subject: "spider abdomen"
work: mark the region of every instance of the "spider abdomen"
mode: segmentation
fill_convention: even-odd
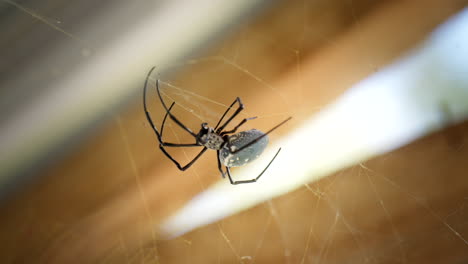
[[[258,141],[251,145],[240,151],[235,153],[231,153],[231,152],[241,148],[249,143],[265,134],[260,131],[255,129],[251,129],[251,130],[239,132],[239,133],[229,136],[229,143],[222,148],[219,153],[219,158],[222,164],[228,167],[236,167],[241,166],[256,159],[259,155],[260,156],[266,147],[269,141],[267,136],[262,137]],[[231,151],[228,149],[228,145],[232,146],[231,147]]]

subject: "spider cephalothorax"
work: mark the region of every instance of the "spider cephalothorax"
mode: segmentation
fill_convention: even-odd
[[[221,149],[224,142],[224,140],[222,136],[217,134],[212,127],[208,127],[208,123],[202,123],[202,127],[196,138],[199,143],[203,146],[204,146],[210,149],[217,150]]]
[[[160,132],[156,128],[147,109],[146,100],[146,92],[149,79],[154,67],[149,72],[145,81],[143,97],[143,104],[146,117],[157,137],[161,151],[182,171],[186,170],[198,160],[207,149],[217,150],[217,154],[218,168],[223,178],[225,174],[222,167],[224,165],[231,184],[239,184],[256,182],[268,168],[282,149],[280,148],[276,153],[269,163],[257,177],[249,180],[234,181],[231,176],[230,167],[236,167],[241,166],[256,159],[264,150],[268,143],[268,134],[292,118],[290,117],[280,123],[265,133],[255,129],[235,133],[238,128],[248,121],[257,118],[253,117],[244,119],[231,130],[225,130],[226,126],[245,108],[238,96],[235,100],[223,114],[215,127],[209,127],[207,123],[202,123],[200,131],[196,134],[188,128],[170,112],[175,103],[174,101],[168,108],[162,98],[159,88],[159,80],[156,80],[156,88],[159,99],[166,112],[162,122]],[[195,138],[195,143],[174,143],[166,142],[162,139],[165,121],[168,116],[173,121],[184,130]],[[183,166],[166,151],[165,147],[204,147],[190,162]],[[222,124],[224,118],[229,111],[238,102],[238,107],[232,115]]]

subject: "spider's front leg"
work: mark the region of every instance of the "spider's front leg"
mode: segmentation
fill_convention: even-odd
[[[196,138],[197,135],[190,129],[187,127],[171,113],[170,112],[170,108],[168,108],[162,98],[159,87],[159,80],[160,79],[156,80],[156,87],[157,93],[162,105],[166,111],[166,115],[170,115],[169,116],[176,124],[194,137]]]
[[[220,119],[214,129],[218,135],[232,120],[232,119],[236,117],[244,108],[244,106],[239,97],[238,96],[225,112]],[[231,116],[222,126],[218,127],[224,118],[225,116],[234,105],[236,102],[240,105],[239,106],[236,110]]]
[[[236,132],[238,128],[248,121],[251,120],[258,118],[256,117],[249,117],[251,118],[246,118],[241,121],[238,125],[231,130],[227,131],[224,131],[219,134],[222,136],[226,134],[231,134]]]
[[[170,116],[170,112],[172,108],[175,104],[175,102],[173,102],[169,108],[167,110],[162,122],[161,127],[161,132],[159,133],[155,130],[156,133],[158,137],[158,139],[160,143],[160,148],[163,153],[176,165],[179,170],[184,171],[192,166],[203,154],[207,149],[205,146],[199,153],[198,153],[196,157],[184,166],[181,166],[179,162],[174,159],[166,150],[164,147],[192,147],[201,146],[198,142],[190,144],[184,144],[174,143],[164,142],[162,138],[166,119],[169,114]]]
[[[165,122],[168,116],[182,128],[190,134],[196,139],[196,135],[192,131],[186,127],[177,119],[169,112],[175,104],[174,101],[168,109],[162,100],[159,90],[158,81],[156,83],[158,95],[166,111],[166,113],[161,126],[161,134],[157,129],[154,123],[148,110],[146,97],[148,84],[151,74],[155,68],[153,67],[149,72],[145,81],[143,95],[143,104],[145,115],[159,142],[159,146],[164,155],[170,159],[177,167],[179,170],[183,171],[187,169],[193,165],[205,152],[208,149],[205,147],[195,156],[196,157],[184,166],[183,166],[178,162],[166,151],[165,147],[201,147],[202,145],[197,142],[188,144],[180,144],[176,143],[164,142],[162,138],[162,134],[164,129]]]
[[[163,119],[161,126],[160,133],[157,132],[157,130],[155,130],[156,133],[159,141],[160,143],[160,145],[170,147],[190,147],[200,146],[202,145],[197,142],[193,143],[181,143],[183,144],[176,143],[164,142],[162,136],[163,138],[163,133],[165,125],[166,120],[168,115],[170,115],[170,112],[172,108],[175,104],[175,102],[174,101],[168,109]]]

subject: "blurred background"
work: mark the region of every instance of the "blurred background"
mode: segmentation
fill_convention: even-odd
[[[0,0],[0,259],[5,263],[462,263],[468,262],[468,122],[467,40],[463,33],[468,31],[467,0],[436,1],[303,0],[299,1],[154,1],[82,1],[71,3],[60,1]],[[215,154],[208,152],[189,170],[181,172],[159,151],[158,142],[143,113],[142,94],[146,75],[152,66],[156,66],[155,74],[150,77],[148,98],[151,115],[159,127],[165,114],[155,94],[155,80],[159,79],[165,100],[177,102],[174,114],[195,132],[203,121],[214,124],[237,96],[247,106],[238,119],[255,116],[245,127],[266,131],[291,115],[293,119],[270,135],[272,150],[280,143],[283,149],[278,159],[259,181],[247,187],[231,186],[217,171]],[[194,140],[173,123],[168,122],[165,132],[168,141],[185,142]],[[197,150],[175,149],[170,152],[184,164]],[[251,178],[259,171],[248,168],[234,171],[234,176]],[[330,118],[338,107],[350,115],[345,118]],[[301,131],[300,143],[293,143]],[[356,103],[356,94],[365,99]],[[382,109],[396,109],[392,114]]]

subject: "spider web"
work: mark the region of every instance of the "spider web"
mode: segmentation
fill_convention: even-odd
[[[142,240],[136,250],[129,239],[122,235],[119,244],[103,257],[102,262],[113,261],[115,256],[121,257],[119,263],[412,263],[422,259],[431,260],[430,250],[439,257],[451,248],[460,258],[447,258],[453,262],[466,260],[468,256],[458,253],[468,248],[467,218],[468,199],[464,165],[468,152],[465,142],[468,129],[465,123],[446,132],[435,134],[392,152],[344,169],[316,182],[305,182],[303,187],[259,204],[252,208],[170,240],[158,240],[154,234],[150,242]],[[258,24],[248,23],[213,52],[205,57],[191,59],[169,66],[181,72],[177,77],[163,76],[156,73],[150,77],[150,110],[157,126],[161,124],[164,112],[155,92],[155,80],[159,79],[164,100],[168,106],[176,101],[172,114],[183,117],[183,123],[196,133],[202,121],[213,125],[238,95],[247,107],[237,119],[256,116],[257,120],[248,123],[243,128],[257,128],[266,130],[290,115],[300,121],[324,108],[331,98],[340,95],[347,87],[332,87],[323,100],[293,99],[292,94],[307,94],[308,87],[301,85],[301,81],[308,73],[301,68],[315,49],[309,47],[313,42],[317,49],[342,45],[335,38],[339,31],[318,31],[315,22],[334,21],[322,26],[329,29],[349,22],[359,29],[361,20],[366,14],[366,2],[340,1],[309,1],[303,0],[275,12],[287,14],[284,21],[293,21],[290,27],[295,29],[292,39],[277,38],[270,34],[256,35]],[[146,123],[129,121],[125,114],[116,114],[114,119],[118,126],[118,139],[124,143],[118,154],[131,165],[120,177],[135,177],[149,217],[154,217],[139,167],[148,160],[135,152],[136,140],[130,136],[132,127],[149,127]],[[168,142],[192,142],[193,138],[168,119],[164,134]],[[57,26],[48,19],[12,1],[4,1],[18,8],[63,34],[81,43],[80,38]],[[181,177],[197,177],[202,190],[209,188],[202,179],[202,174],[218,175],[214,159],[210,167],[196,167]],[[277,82],[288,71],[296,72],[299,77],[298,85],[288,90],[282,90]],[[269,48],[278,56],[270,61],[251,61],[252,54]],[[369,73],[379,68],[380,63],[367,56],[360,63]],[[178,160],[188,161],[197,151],[186,149],[174,154]],[[58,233],[42,226],[40,236],[53,239]],[[260,103],[263,97],[271,100],[270,107],[255,107],[269,104]],[[315,9],[320,10],[320,19],[307,13]],[[348,17],[347,21],[334,22],[336,16]],[[434,170],[425,164],[441,164]],[[272,141],[280,138],[274,132],[271,136]],[[66,230],[79,237],[79,231]],[[424,247],[421,254],[417,251],[419,247]],[[279,56],[283,61],[275,64]],[[237,87],[231,83],[239,83],[242,87]],[[257,49],[248,49],[253,44]],[[262,181],[269,181],[266,175]],[[448,193],[445,187],[453,189]]]

